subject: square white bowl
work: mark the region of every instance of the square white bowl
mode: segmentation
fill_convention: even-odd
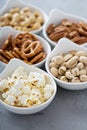
[[[53,9],[52,11],[51,9],[48,20],[45,25],[43,29],[43,35],[47,41],[51,44],[52,47],[54,47],[58,44],[56,43],[49,38],[46,32],[47,28],[50,24],[60,24],[60,23],[63,19],[67,19],[78,22],[79,21],[83,22],[87,24],[87,19],[74,15],[67,13],[61,11],[56,9]],[[85,44],[85,43],[84,42],[84,44]]]
[[[48,18],[45,12],[40,8],[34,5],[32,5],[21,0],[7,0],[7,2],[6,3],[0,11],[0,16],[4,15],[6,13],[11,9],[15,7],[17,7],[21,9],[25,7],[29,7],[32,11],[35,10],[39,12],[40,12],[40,13],[42,16],[44,20],[44,23],[41,28],[37,29],[38,30],[31,31],[31,33],[38,34],[41,32],[44,26],[48,19]]]
[[[63,38],[59,40],[56,46],[51,53],[47,58],[45,65],[47,71],[54,79],[59,86],[66,89],[71,90],[79,90],[86,89],[87,87],[87,82],[75,83],[73,83],[65,82],[61,80],[54,77],[51,73],[49,69],[49,65],[50,61],[52,58],[53,57],[59,54],[60,53],[66,53],[72,50],[78,50],[76,51],[81,50],[82,50],[87,52],[87,48],[86,48],[82,46],[80,46],[74,43],[66,38]]]
[[[13,38],[14,37],[18,34],[23,32],[21,32],[13,29],[14,28],[8,27],[3,27],[0,31],[0,49],[1,47],[4,43],[6,39],[7,39],[10,34],[12,34]],[[36,64],[33,64],[34,66],[41,67],[43,66],[47,57],[50,53],[51,52],[51,48],[48,42],[41,37],[37,35],[33,34],[31,34],[37,37],[39,41],[41,41],[43,47],[46,54],[46,58],[42,61]]]
[[[3,107],[11,112],[18,114],[31,114],[36,113],[44,109],[51,103],[55,96],[57,89],[56,84],[52,77],[44,71],[36,67],[32,66],[29,65],[18,59],[15,58],[11,60],[10,61],[3,71],[0,75],[0,78],[4,79],[11,75],[15,70],[17,68],[20,66],[22,66],[25,70],[27,73],[34,72],[36,72],[47,75],[47,83],[51,84],[54,90],[54,91],[51,97],[45,102],[39,105],[30,107],[31,108],[26,107],[28,108],[17,107],[11,106],[5,103],[4,103],[3,99],[0,92],[0,103]]]

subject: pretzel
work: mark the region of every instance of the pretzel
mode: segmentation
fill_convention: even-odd
[[[42,58],[43,59],[44,54],[45,53],[41,52],[39,54],[35,56],[31,61],[30,59],[30,63],[34,64],[35,63]]]
[[[40,41],[38,41],[38,40],[34,35],[27,33],[21,33],[17,35],[13,38],[12,35],[9,35],[7,40],[4,43],[4,44],[0,50],[0,60],[6,63],[8,63],[12,58],[16,58],[20,59],[29,64],[34,64],[42,61],[46,56],[46,54],[45,54],[42,46]]]
[[[28,40],[35,41],[37,40],[37,38],[31,34],[27,33],[21,33],[16,36],[15,37],[13,40],[12,44],[13,48],[18,47],[16,48],[21,48],[22,44],[26,41]]]
[[[12,35],[9,35],[8,38],[3,45],[2,48],[4,50],[8,48],[8,50],[13,47],[12,46],[11,44],[12,42]]]
[[[30,58],[34,56],[39,53],[42,49],[41,43],[39,41],[35,41],[30,43],[30,40],[27,41],[26,40],[22,46],[22,51],[23,55],[27,57],[28,58]]]

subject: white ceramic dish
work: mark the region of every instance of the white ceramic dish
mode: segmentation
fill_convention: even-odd
[[[70,14],[66,13],[56,9],[55,9],[51,10],[51,11],[49,15],[49,18],[43,29],[43,35],[47,41],[51,44],[52,47],[55,47],[57,43],[56,43],[49,39],[49,37],[47,35],[46,31],[48,26],[53,23],[54,24],[59,24],[60,23],[62,19],[69,19],[73,21],[81,21],[87,23],[87,19],[85,19],[81,17]]]
[[[55,96],[57,89],[56,84],[52,77],[44,71],[40,69],[33,66],[30,66],[25,63],[22,61],[15,58],[13,59],[12,59],[0,75],[0,78],[4,78],[2,79],[6,78],[12,74],[16,68],[20,66],[24,67],[25,71],[29,73],[30,72],[34,72],[43,73],[47,75],[48,77],[47,82],[53,86],[54,90],[54,91],[51,97],[45,102],[37,106],[34,106],[30,108],[26,108],[18,107],[11,106],[5,103],[4,103],[0,92],[0,104],[6,109],[14,113],[19,114],[32,114],[40,111],[44,109],[51,103]]]
[[[14,36],[18,34],[18,33],[22,33],[21,32],[13,29],[14,28],[8,27],[3,27],[0,31],[0,49],[1,47],[6,39],[7,39],[10,34],[12,34]],[[39,36],[34,34],[32,35],[35,35],[38,39],[39,40],[40,40],[43,46],[44,50],[47,55],[45,59],[42,61],[36,64],[34,64],[34,66],[41,67],[43,66],[45,61],[47,57],[50,53],[51,52],[51,48],[48,42]]]
[[[25,2],[21,0],[7,0],[7,2],[6,3],[0,11],[0,16],[5,14],[6,13],[12,8],[17,7],[21,8],[28,7],[32,9],[30,10],[36,10],[40,12],[44,20],[44,24],[43,25],[40,29],[32,31],[31,32],[35,34],[39,34],[43,28],[45,23],[47,22],[48,18],[46,14],[43,10],[38,7]]]
[[[55,56],[60,53],[65,53],[71,50],[83,50],[87,52],[87,48],[80,46],[65,38],[61,38],[63,39],[60,39],[58,43],[51,53],[48,57],[46,61],[46,62],[45,66],[47,71],[55,80],[60,87],[71,90],[79,90],[86,89],[87,87],[87,82],[79,83],[70,83],[62,81],[54,77],[51,73],[49,69],[49,65],[51,58]]]

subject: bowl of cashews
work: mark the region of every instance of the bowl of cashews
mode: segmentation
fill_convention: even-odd
[[[21,60],[22,60],[28,64],[33,65],[38,67],[42,67],[44,64],[47,57],[50,53],[51,52],[51,48],[48,42],[39,36],[37,36],[37,35],[26,32],[20,32],[10,27],[3,27],[0,31],[1,35],[0,36],[0,61],[4,62],[4,63],[8,64],[9,61],[13,58],[17,58]]]
[[[19,114],[31,114],[36,113],[46,108],[53,100],[55,96],[57,89],[56,84],[52,77],[44,71],[36,67],[32,66],[29,65],[22,61],[18,59],[15,58],[11,60],[10,61],[7,66],[6,66],[4,70],[0,75],[0,104],[7,110],[14,113]]]
[[[49,18],[43,29],[43,34],[47,41],[50,43],[52,47],[55,47],[57,44],[59,40],[60,39],[64,37],[65,37],[78,44],[79,45],[81,45],[87,43],[87,20],[84,18],[70,14],[66,13],[56,9],[54,9],[50,11]]]
[[[51,53],[48,57],[46,61],[46,62],[45,66],[47,71],[55,80],[60,87],[71,90],[79,90],[86,89],[87,87],[87,48],[82,46],[80,46],[65,38],[61,38],[63,39],[60,39],[58,43]]]
[[[9,26],[10,26],[15,29],[17,30],[31,32],[37,34],[39,34],[41,31],[43,27],[47,20],[47,16],[43,10],[37,7],[24,2],[20,0],[12,1],[13,0],[8,0],[7,2],[0,12],[0,27]]]

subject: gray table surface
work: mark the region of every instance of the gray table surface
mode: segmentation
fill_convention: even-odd
[[[0,106],[0,130],[87,130],[87,90],[79,91],[71,91],[65,90],[59,87],[55,98],[48,108],[36,114],[24,116],[22,115],[18,115],[10,113],[4,109]],[[25,1],[38,6],[42,8],[47,14],[51,9],[56,8],[62,10],[66,12],[74,14],[87,18],[87,0],[35,0],[29,1],[31,0],[25,0]],[[4,0],[0,0],[0,9],[2,8],[6,1]],[[2,70],[3,66],[0,66],[0,71]]]

